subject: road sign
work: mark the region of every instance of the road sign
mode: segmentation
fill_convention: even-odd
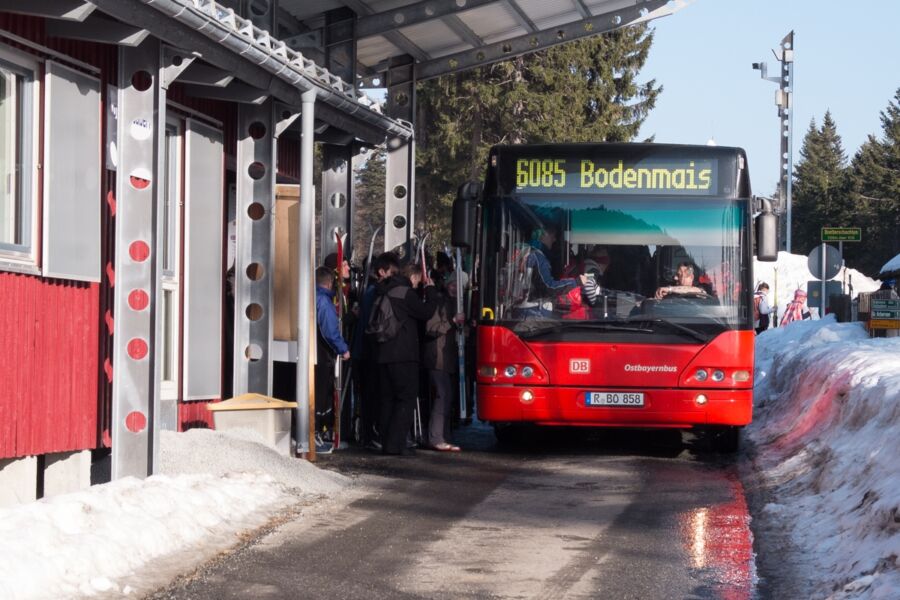
[[[842,263],[841,256],[837,249],[826,244],[825,247],[825,271],[824,275],[826,280],[833,278],[840,270]],[[817,278],[822,278],[822,267],[821,246],[817,246],[808,254],[808,266],[810,273]]]
[[[878,299],[874,298],[870,300],[872,311],[900,311],[900,299]]]
[[[900,299],[877,299],[873,298],[871,300],[869,329],[900,329]]]
[[[861,228],[855,227],[821,227],[821,242],[827,242],[831,241],[838,242],[861,242]]]

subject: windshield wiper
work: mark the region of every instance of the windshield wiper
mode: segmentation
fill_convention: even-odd
[[[532,339],[550,333],[582,329],[582,330],[605,331],[619,331],[643,333],[654,333],[653,329],[647,328],[630,326],[625,321],[596,322],[584,321],[554,321],[551,326],[527,332],[518,332],[522,339]]]
[[[633,319],[629,319],[629,322],[648,323],[659,323],[670,327],[690,336],[704,344],[708,343],[710,338],[699,331],[676,322],[657,317],[652,318],[642,317],[638,317]]]

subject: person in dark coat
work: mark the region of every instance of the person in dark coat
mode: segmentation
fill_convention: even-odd
[[[372,267],[372,276],[361,298],[359,318],[353,340],[352,353],[355,366],[354,371],[357,381],[358,398],[361,402],[360,416],[361,420],[360,441],[364,446],[379,450],[382,448],[379,429],[380,409],[379,370],[376,363],[376,343],[372,336],[365,333],[365,328],[369,321],[380,283],[392,276],[398,274],[400,269],[398,256],[392,252],[385,252],[374,259]]]
[[[452,403],[455,397],[454,388],[454,377],[458,372],[458,345],[456,337],[457,328],[465,321],[465,314],[456,312],[457,281],[454,277],[446,282],[445,290],[438,293],[436,310],[425,326],[426,339],[423,358],[424,366],[428,370],[430,383],[434,390],[431,407],[428,431],[428,444],[432,449],[445,452],[458,452],[461,448],[450,443],[450,424]]]
[[[394,316],[399,322],[399,331],[393,339],[376,344],[376,361],[380,367],[382,454],[407,455],[415,453],[406,447],[406,439],[412,424],[418,390],[420,353],[419,334],[419,322],[426,322],[433,314],[436,308],[436,292],[432,280],[423,278],[421,265],[410,263],[403,268],[400,274],[387,278],[380,287],[379,294],[383,295],[398,287],[407,288],[403,298],[385,297],[390,301]],[[424,283],[424,301],[415,291],[420,283]]]

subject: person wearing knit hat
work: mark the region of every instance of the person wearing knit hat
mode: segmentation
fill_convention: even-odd
[[[783,327],[795,321],[810,319],[811,316],[808,307],[806,306],[807,296],[807,292],[801,289],[797,289],[794,295],[794,299],[788,304],[779,326]]]
[[[337,253],[331,253],[326,256],[323,262],[323,265],[335,271],[337,270]],[[341,277],[346,280],[350,277],[350,264],[347,256],[345,256],[342,264]]]

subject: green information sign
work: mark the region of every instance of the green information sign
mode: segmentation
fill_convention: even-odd
[[[821,241],[826,242],[857,242],[861,241],[861,228],[855,227],[821,227]]]

